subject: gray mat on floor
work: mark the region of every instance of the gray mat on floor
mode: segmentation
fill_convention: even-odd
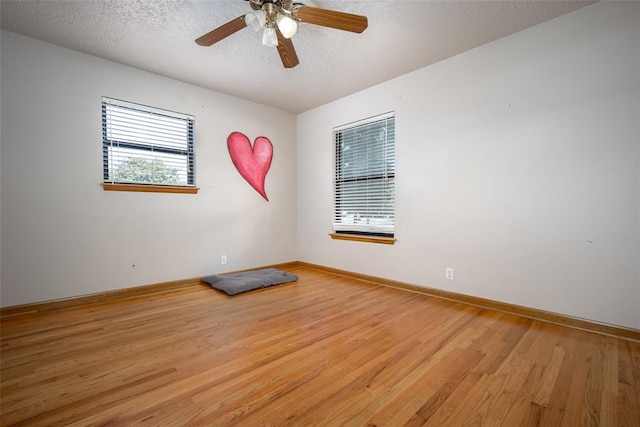
[[[223,291],[229,295],[233,295],[275,285],[296,281],[298,277],[292,274],[273,268],[263,269],[224,275],[210,275],[202,278],[203,281],[209,284],[214,288]]]

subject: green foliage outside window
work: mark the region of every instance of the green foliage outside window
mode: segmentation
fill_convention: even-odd
[[[113,174],[113,180],[117,182],[136,182],[153,184],[176,185],[184,185],[186,182],[181,182],[176,168],[171,168],[165,165],[161,160],[137,157],[133,157],[125,160],[116,168]]]

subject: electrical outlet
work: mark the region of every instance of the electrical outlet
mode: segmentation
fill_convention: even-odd
[[[448,280],[452,280],[454,279],[453,272],[453,268],[449,267],[447,267],[446,270],[446,279]]]
[[[221,264],[223,265],[227,264],[227,256],[225,255],[221,255],[220,260]]]

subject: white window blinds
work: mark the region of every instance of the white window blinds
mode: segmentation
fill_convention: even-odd
[[[104,182],[164,185],[195,186],[194,155],[194,117],[188,115],[103,97],[102,102],[103,160]]]
[[[339,233],[370,234],[374,235],[393,236],[395,219],[395,117],[393,112],[347,125],[334,128],[335,160],[335,191],[333,229]]]

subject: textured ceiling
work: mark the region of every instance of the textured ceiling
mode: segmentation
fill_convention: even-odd
[[[363,34],[356,34],[302,23],[293,40],[301,64],[292,69],[284,69],[276,50],[261,45],[260,34],[245,29],[210,47],[200,47],[194,42],[195,38],[251,10],[247,2],[241,0],[0,0],[1,27],[6,30],[221,92],[296,113],[302,112],[468,50],[590,4],[591,0],[532,1],[528,0],[493,1],[345,0],[314,0],[318,7],[365,15],[369,20],[369,27]]]

